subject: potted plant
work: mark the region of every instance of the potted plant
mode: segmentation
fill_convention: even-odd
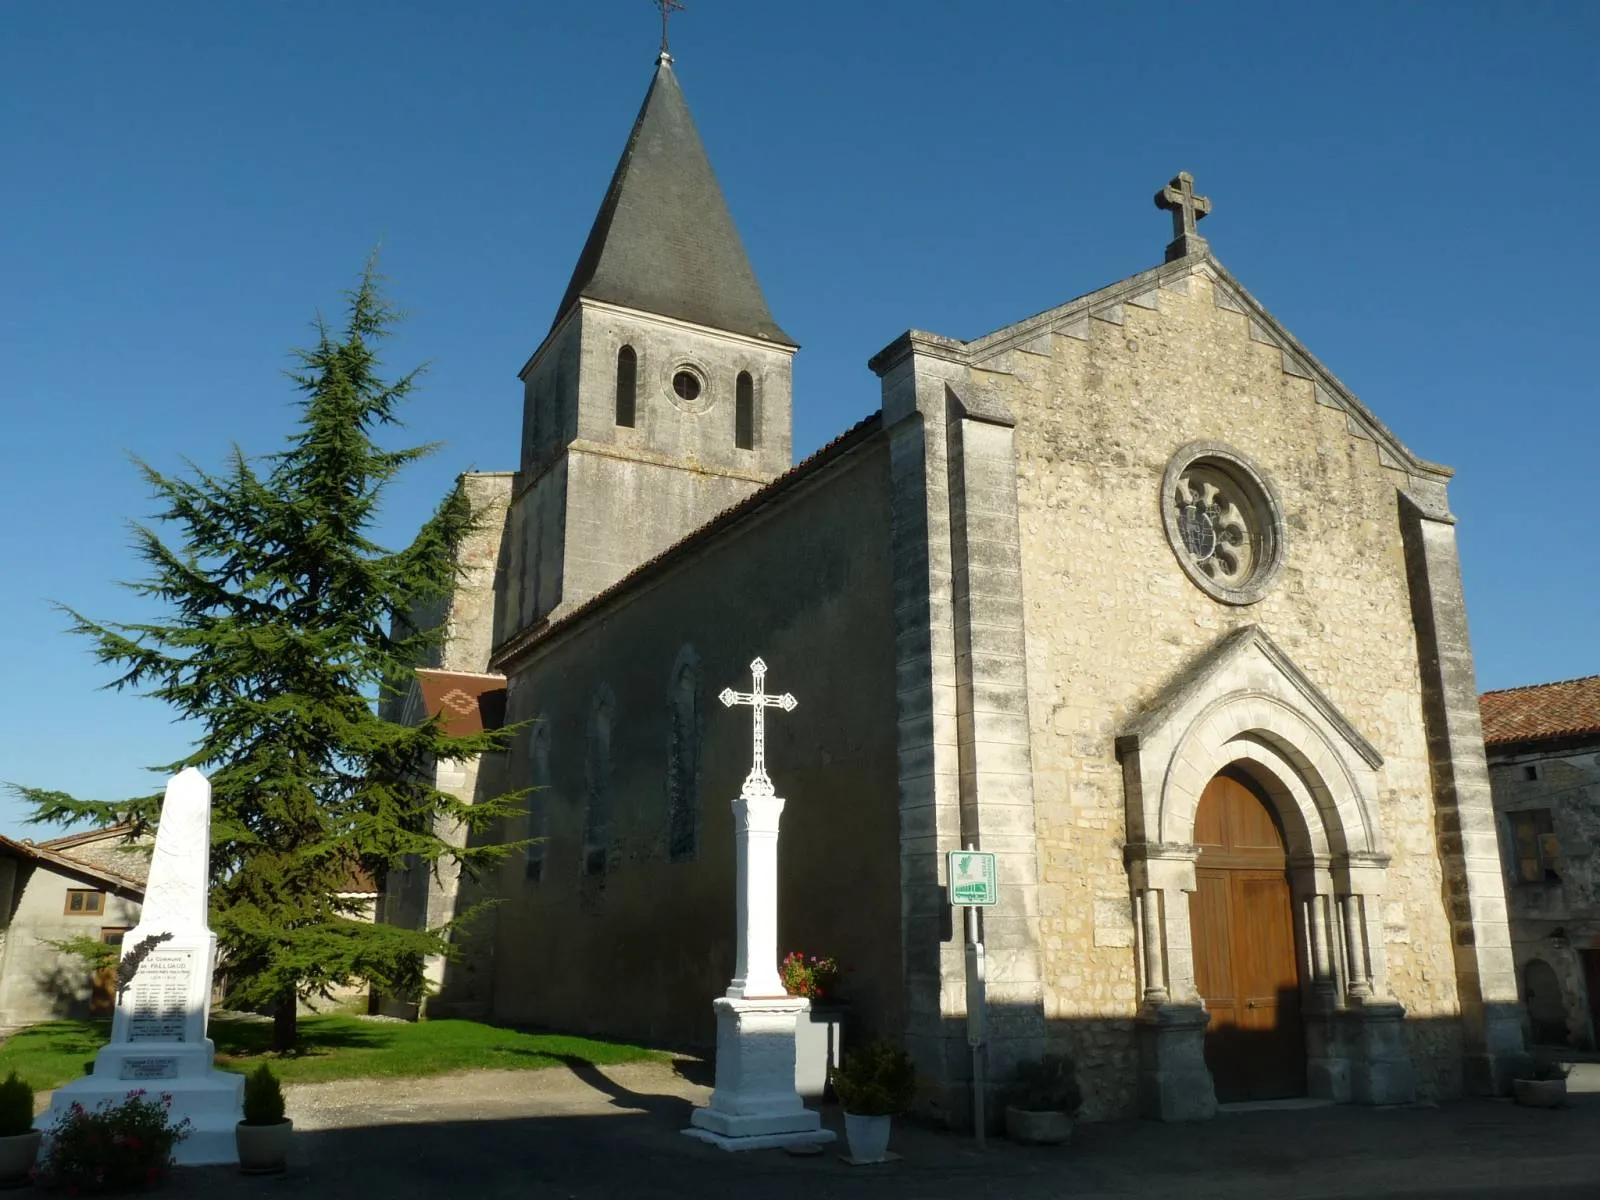
[[[1023,1144],[1052,1145],[1065,1143],[1071,1138],[1073,1118],[1081,1107],[1082,1099],[1072,1058],[1062,1054],[1047,1054],[1040,1059],[1025,1061],[1018,1064],[1003,1095],[1007,1136]]]
[[[797,1021],[795,1081],[797,1092],[806,1100],[821,1100],[825,1094],[830,1072],[840,1064],[842,1028],[847,1008],[835,1000],[835,990],[840,972],[836,959],[794,951],[785,956],[780,965],[780,975],[788,995],[808,998],[811,1002],[810,1010]]]
[[[240,1171],[249,1174],[281,1173],[285,1168],[292,1139],[293,1122],[285,1116],[285,1102],[279,1080],[266,1063],[262,1063],[246,1077],[243,1106],[243,1119],[236,1126],[236,1141]]]
[[[909,1057],[902,1051],[882,1041],[870,1041],[852,1049],[832,1074],[831,1081],[843,1110],[851,1161],[855,1163],[886,1162],[892,1115],[906,1111],[915,1096],[915,1072]]]
[[[1560,1108],[1566,1105],[1567,1087],[1566,1081],[1571,1067],[1548,1058],[1536,1057],[1526,1066],[1518,1070],[1513,1080],[1513,1091],[1516,1102],[1526,1106],[1546,1108]]]
[[[0,1084],[0,1187],[20,1186],[29,1180],[43,1133],[33,1128],[34,1114],[34,1090],[13,1071]]]

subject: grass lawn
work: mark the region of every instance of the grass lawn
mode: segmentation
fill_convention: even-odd
[[[363,1020],[352,1016],[327,1014],[299,1019],[299,1050],[286,1056],[270,1052],[271,1022],[216,1015],[209,1025],[219,1067],[244,1073],[265,1060],[285,1082],[307,1082],[364,1077],[429,1075],[468,1069],[537,1069],[564,1065],[573,1060],[599,1065],[644,1061],[667,1061],[667,1055],[633,1046],[555,1034],[524,1033],[465,1020],[440,1020],[412,1023]],[[109,1037],[109,1022],[55,1021],[24,1028],[0,1045],[0,1077],[13,1069],[37,1090],[54,1088],[83,1074],[98,1049]]]

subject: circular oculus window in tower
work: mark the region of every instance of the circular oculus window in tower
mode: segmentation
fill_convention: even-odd
[[[667,378],[668,390],[673,404],[681,410],[690,413],[704,412],[711,406],[712,396],[703,372],[693,364],[681,363],[672,368]]]
[[[1251,461],[1237,451],[1220,443],[1198,442],[1185,447],[1174,456],[1163,478],[1162,513],[1168,539],[1181,567],[1200,588],[1221,602],[1239,605],[1254,603],[1267,593],[1281,568],[1285,546],[1285,531],[1281,505],[1270,482]]]

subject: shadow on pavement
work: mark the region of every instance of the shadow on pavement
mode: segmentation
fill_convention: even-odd
[[[1161,1197],[1386,1197],[1593,1196],[1600,1193],[1600,1097],[1581,1095],[1565,1110],[1538,1112],[1495,1100],[1391,1110],[1345,1107],[1227,1115],[1199,1125],[1164,1125],[1127,1121],[1080,1126],[1070,1147],[1031,1150],[994,1139],[982,1154],[969,1137],[897,1123],[892,1145],[901,1161],[865,1169],[844,1165],[837,1150],[806,1158],[768,1150],[733,1155],[682,1136],[691,1105],[682,1097],[631,1090],[579,1059],[569,1067],[614,1106],[601,1113],[477,1120],[450,1119],[312,1131],[299,1134],[290,1171],[284,1176],[245,1178],[229,1167],[179,1170],[169,1190],[175,1194],[214,1197],[299,1196],[311,1198],[516,1197],[520,1200],[695,1197],[776,1200],[824,1197],[950,1198]],[[828,1127],[841,1131],[840,1115],[831,1107],[823,1111]]]

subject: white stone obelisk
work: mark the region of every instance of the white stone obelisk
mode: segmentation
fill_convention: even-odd
[[[715,1086],[709,1107],[694,1110],[687,1134],[733,1151],[832,1141],[835,1133],[822,1128],[819,1114],[806,1108],[795,1087],[795,1033],[797,1021],[809,1011],[809,999],[787,996],[777,968],[777,842],[784,800],[778,797],[764,766],[764,714],[769,706],[792,712],[797,702],[791,694],[769,695],[764,692],[765,663],[758,657],[751,664],[754,683],[750,694],[726,689],[718,697],[725,706],[750,706],[753,711],[753,765],[733,806],[736,840],[736,974],[725,995],[713,1001],[717,1022]]]
[[[189,1118],[193,1130],[173,1151],[178,1163],[229,1163],[237,1161],[234,1127],[242,1116],[243,1076],[213,1068],[213,1043],[206,1037],[217,941],[208,924],[211,788],[205,776],[191,767],[170,779],[165,794],[139,924],[124,936],[111,1040],[96,1056],[93,1073],[59,1088],[39,1125],[45,1129],[74,1101],[92,1109],[108,1099],[119,1103],[133,1089],[172,1096],[171,1121]]]

